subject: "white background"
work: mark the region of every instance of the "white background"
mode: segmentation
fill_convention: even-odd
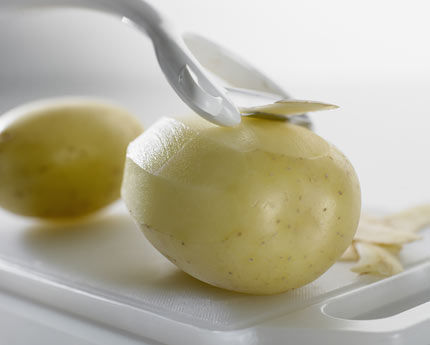
[[[156,5],[182,29],[194,31],[214,39],[245,57],[277,81],[296,98],[319,100],[339,104],[340,110],[312,115],[316,131],[341,149],[350,158],[361,180],[364,207],[392,210],[430,201],[430,156],[430,118],[429,103],[430,81],[429,8],[427,1],[411,0],[407,1],[277,0],[254,1],[238,0],[199,1],[195,0],[157,0]],[[66,94],[92,95],[113,99],[135,112],[147,126],[161,116],[172,115],[188,111],[168,86],[159,70],[149,41],[140,33],[122,23],[116,18],[96,13],[75,10],[10,14],[0,8],[0,113],[25,101]],[[9,344],[17,335],[11,324]],[[52,331],[46,331],[47,339],[53,336]]]

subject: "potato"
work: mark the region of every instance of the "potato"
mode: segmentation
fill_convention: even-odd
[[[124,110],[115,106],[86,99],[64,99],[43,101],[15,108],[0,118],[0,206],[10,211],[24,216],[57,219],[83,216],[100,209],[119,198],[127,144],[142,132],[142,128],[138,120]]]
[[[307,284],[322,274],[339,258],[352,241],[360,216],[360,190],[357,177],[350,163],[338,150],[310,130],[284,122],[258,119],[243,118],[241,124],[233,128],[218,127],[195,117],[179,120],[163,118],[129,145],[122,189],[122,195],[130,212],[151,243],[172,262],[189,274],[205,282],[225,289],[254,294],[275,294]]]

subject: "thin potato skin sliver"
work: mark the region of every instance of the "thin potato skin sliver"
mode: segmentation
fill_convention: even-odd
[[[339,261],[355,261],[358,263],[350,269],[353,271],[362,274],[373,274],[387,276],[395,274],[403,270],[402,264],[397,257],[404,244],[420,239],[416,232],[430,225],[430,204],[424,204],[393,214],[381,217],[370,216],[365,214],[361,215],[359,225],[353,241]]]
[[[255,114],[268,115],[293,116],[302,114],[307,112],[311,112],[327,110],[336,109],[338,108],[338,106],[319,102],[287,99],[276,102],[275,103],[261,106],[250,107],[246,107],[240,108],[241,114]]]
[[[378,244],[379,246],[380,247],[386,250],[392,254],[393,255],[398,255],[400,252],[402,248],[402,245],[392,244]]]
[[[381,221],[385,224],[394,227],[398,229],[402,229],[403,231],[416,232],[422,229],[430,224],[430,204],[426,204],[424,205],[417,206],[408,209],[388,216],[382,217]]]
[[[354,238],[357,241],[362,241],[366,242],[382,244],[391,245],[399,245],[418,240],[420,236],[410,232],[400,230],[383,224],[361,220]]]
[[[362,242],[356,242],[355,247],[360,257],[356,265],[351,268],[351,271],[361,274],[373,274],[385,276],[390,276],[399,273],[403,271],[403,267],[399,260],[387,250],[379,246],[373,244]]]
[[[354,246],[354,243],[352,243],[346,250],[342,255],[339,261],[357,261],[359,258],[359,256]]]

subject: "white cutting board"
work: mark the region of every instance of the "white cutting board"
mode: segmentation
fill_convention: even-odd
[[[333,335],[346,341],[349,332],[359,332],[362,336],[379,334],[382,340],[391,341],[393,336],[407,331],[404,320],[396,323],[393,319],[406,310],[424,308],[430,297],[430,231],[424,231],[422,241],[406,245],[401,256],[407,270],[400,275],[380,281],[374,277],[357,275],[349,271],[350,263],[338,263],[313,283],[299,289],[273,296],[253,296],[231,292],[209,286],[180,271],[153,248],[137,228],[120,201],[109,209],[85,223],[58,225],[42,223],[22,218],[0,211],[0,287],[5,290],[110,327],[167,344],[189,344],[192,340],[202,344],[215,344],[221,341],[233,344],[268,344],[290,336],[298,343],[315,344],[322,339],[329,341]],[[418,320],[408,318],[412,330],[424,322],[428,322],[421,339],[430,339],[430,308],[426,313],[421,312]],[[290,320],[281,327],[275,327],[284,317]],[[302,326],[312,333],[298,334]],[[303,313],[308,314],[305,322],[300,321]],[[359,319],[368,320],[365,328]]]

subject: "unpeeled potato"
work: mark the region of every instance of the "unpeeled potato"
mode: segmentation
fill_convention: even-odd
[[[350,163],[338,150],[310,130],[284,122],[244,118],[239,126],[232,128],[218,127],[194,116],[180,120],[165,118],[159,121],[129,145],[122,189],[122,195],[131,213],[151,243],[172,262],[189,274],[210,284],[227,289],[251,294],[272,294],[299,287],[314,280],[329,268],[341,255],[352,241],[360,215],[360,190],[357,177]]]
[[[43,101],[26,105],[12,110],[0,118],[0,206],[14,213],[26,216],[55,219],[59,219],[83,216],[100,209],[119,198],[127,144],[144,130],[138,120],[122,108],[101,102],[84,99]]]

